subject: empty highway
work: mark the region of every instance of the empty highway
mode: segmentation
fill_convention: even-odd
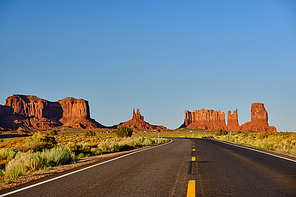
[[[131,154],[109,162],[96,164],[97,165],[78,172],[71,172],[72,174],[63,173],[61,178],[57,176],[45,178],[13,188],[0,191],[0,196],[81,196],[183,196],[189,195],[202,196],[296,196],[296,163],[292,161],[287,160],[270,155],[234,146],[213,140],[203,139],[174,139],[171,143],[136,153]]]

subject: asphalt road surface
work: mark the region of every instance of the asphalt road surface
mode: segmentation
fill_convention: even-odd
[[[46,181],[48,182],[26,189],[21,189],[37,183],[36,181],[6,190],[0,191],[0,196],[4,195],[12,191],[19,191],[8,196],[11,196],[96,196],[135,196],[139,197],[150,196],[187,196],[185,195],[207,196],[296,196],[296,162],[283,159],[262,153],[226,144],[212,140],[202,139],[173,139],[172,143],[136,153],[75,173],[65,176],[68,173],[63,173],[64,177],[60,178],[57,176],[44,178],[37,181],[39,182]],[[57,179],[51,181],[52,177]]]

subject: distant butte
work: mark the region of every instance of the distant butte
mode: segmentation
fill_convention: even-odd
[[[167,130],[167,128],[163,126],[158,126],[149,124],[149,123],[144,121],[144,116],[141,115],[139,109],[136,110],[136,113],[134,108],[133,111],[133,115],[131,120],[124,122],[118,125],[117,127],[125,126],[131,128],[139,129],[143,130],[148,129],[146,130],[153,129]]]
[[[276,127],[272,126],[269,126],[268,121],[268,115],[263,103],[253,103],[251,107],[251,121],[239,126],[238,122],[238,118],[237,109],[231,113],[231,111],[228,111],[227,126],[225,124],[225,114],[219,110],[218,111],[201,109],[202,110],[195,110],[194,112],[190,112],[187,110],[185,110],[185,116],[184,123],[179,128],[213,129],[243,130],[255,131],[260,132],[276,132]]]
[[[90,118],[88,101],[81,99],[77,99],[69,97],[56,102],[52,102],[36,97],[38,96],[24,95],[19,95],[15,94],[15,95],[8,97],[4,106],[0,104],[0,130],[32,129],[37,129],[44,130],[59,126],[68,126],[74,128],[80,128],[93,129],[100,128],[105,127],[94,120]]]
[[[276,127],[272,126],[269,126],[268,121],[268,114],[265,108],[263,103],[252,103],[251,108],[251,121],[243,124],[243,125],[240,126],[241,131],[242,130],[260,131],[263,132],[276,132]]]
[[[234,112],[233,110],[233,115],[230,110],[228,111],[227,124],[227,129],[230,130],[240,130],[240,128],[238,123],[238,119],[237,108]]]
[[[202,110],[196,110],[193,112],[188,111],[187,109],[185,112],[185,118],[184,123],[181,127],[191,128],[206,129],[226,129],[225,119],[225,115],[224,111],[222,114],[220,110],[216,111],[212,110],[200,109]]]

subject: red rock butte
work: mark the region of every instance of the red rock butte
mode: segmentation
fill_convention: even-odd
[[[242,130],[260,131],[267,132],[276,132],[276,127],[272,126],[269,126],[268,121],[268,114],[265,108],[263,103],[252,103],[251,108],[251,121],[249,122],[244,123],[240,128]]]
[[[219,110],[218,111],[201,109],[202,110],[196,110],[192,112],[185,110],[185,116],[184,123],[179,127],[182,128],[210,129],[217,129],[240,130],[245,130],[263,132],[275,132],[276,128],[273,126],[269,126],[268,121],[268,115],[263,103],[253,103],[251,107],[251,121],[239,126],[238,122],[238,118],[237,109],[232,112],[228,110],[228,115],[227,119],[228,121],[226,127],[225,120],[225,114]]]
[[[144,121],[144,116],[141,115],[139,110],[138,108],[136,112],[135,113],[135,109],[133,109],[133,115],[131,120],[124,122],[118,125],[117,127],[120,127],[125,126],[131,128],[144,130],[148,130],[152,129],[153,130],[157,129],[162,130],[167,130],[167,128],[163,126],[152,125],[147,122]]]
[[[232,112],[230,110],[228,111],[227,124],[227,129],[230,130],[240,130],[240,127],[238,122],[238,118],[237,109],[233,111],[233,115]]]
[[[216,111],[212,110],[200,109],[202,110],[196,110],[193,112],[191,112],[187,110],[185,112],[185,117],[184,126],[187,128],[209,129],[220,129],[220,128],[224,129],[226,128],[225,119],[225,115],[224,111],[222,114],[220,110]]]
[[[25,95],[16,95],[8,97],[4,106],[0,104],[0,130],[15,130],[20,128],[23,129],[48,129],[59,126],[68,126],[74,128],[80,128],[93,129],[100,128],[105,127],[94,120],[90,118],[89,110],[89,106],[87,101],[82,99],[77,99],[69,97],[56,102],[52,102],[39,98],[35,96]]]

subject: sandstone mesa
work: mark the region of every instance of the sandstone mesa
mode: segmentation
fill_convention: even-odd
[[[73,128],[80,128],[93,129],[100,128],[105,127],[94,120],[90,118],[89,110],[89,106],[87,101],[82,99],[77,99],[69,97],[63,99],[56,102],[52,102],[39,98],[35,96],[25,95],[19,95],[15,94],[15,95],[8,97],[4,106],[0,104],[0,130],[6,130],[27,129],[48,129],[59,126],[69,126]]]

